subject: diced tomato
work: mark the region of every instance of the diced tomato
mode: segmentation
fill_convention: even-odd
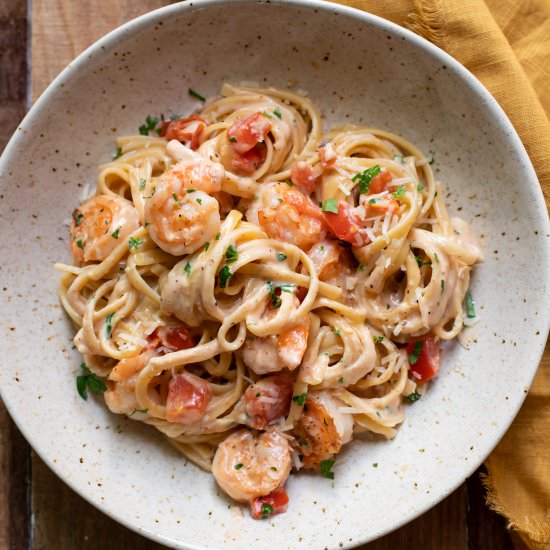
[[[235,152],[241,155],[253,149],[258,143],[262,143],[271,129],[271,122],[264,114],[257,112],[243,119],[237,120],[229,129],[227,133],[228,138]]]
[[[176,374],[170,379],[166,404],[166,420],[170,422],[175,422],[183,424],[192,424],[199,421],[204,415],[209,402],[211,398],[211,391],[207,382],[199,377],[187,372]]]
[[[282,417],[286,416],[289,410],[293,391],[293,383],[289,376],[282,374],[275,375],[263,378],[248,387],[244,394],[246,406],[246,412],[249,417],[249,423],[251,427],[263,430],[272,422]]]
[[[323,212],[324,219],[329,227],[337,238],[345,241],[357,246],[363,246],[368,243],[368,237],[361,226],[357,217],[352,210],[352,207],[344,201],[340,201],[338,207],[338,213],[327,212]]]
[[[303,189],[308,194],[314,191],[319,180],[320,173],[316,173],[312,166],[305,162],[301,161],[294,165],[291,171],[291,180],[293,184]]]
[[[242,154],[236,154],[232,161],[232,165],[235,171],[247,174],[251,174],[257,170],[265,160],[266,154],[266,144],[260,143],[248,151]]]
[[[159,334],[162,344],[171,351],[176,351],[193,347],[195,344],[192,334],[186,326],[182,325],[176,325],[178,326],[164,327],[159,330]]]
[[[286,512],[289,500],[288,495],[284,488],[280,488],[267,495],[258,497],[250,502],[251,512],[251,516],[255,519],[267,519],[273,515]]]
[[[387,171],[382,171],[371,180],[368,193],[369,195],[376,194],[380,193],[386,189],[392,180],[392,175]]]
[[[409,358],[409,369],[412,373],[414,378],[420,382],[426,382],[437,376],[439,371],[440,357],[440,347],[436,338],[432,335],[428,335],[416,341],[409,343],[406,348]]]
[[[200,144],[199,140],[202,132],[207,125],[207,121],[200,117],[195,115],[189,117],[181,118],[163,122],[160,133],[160,135],[166,137],[167,140],[175,139],[181,142],[190,142],[191,149],[196,150]]]

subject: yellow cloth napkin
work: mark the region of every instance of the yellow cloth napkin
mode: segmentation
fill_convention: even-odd
[[[335,0],[340,3],[361,9],[393,21],[421,35],[449,53],[476,75],[504,109],[522,140],[537,172],[546,201],[550,206],[550,42],[550,0],[393,0],[385,2],[378,0]],[[550,346],[547,347],[543,360],[530,392],[514,424],[486,462],[488,474],[485,480],[489,505],[506,517],[528,547],[537,550],[550,549]]]

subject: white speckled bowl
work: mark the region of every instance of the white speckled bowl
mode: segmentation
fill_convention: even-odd
[[[134,20],[106,36],[77,58],[52,84],[28,114],[1,158],[0,216],[2,301],[0,320],[3,342],[0,376],[2,396],[18,426],[46,463],[76,491],[110,516],[142,534],[177,548],[329,548],[348,547],[377,537],[416,517],[450,493],[481,463],[508,428],[523,401],[541,356],[549,325],[550,246],[548,216],[533,168],[511,124],[486,90],[462,66],[428,42],[384,20],[359,11],[320,2],[239,1],[196,1],[169,6]],[[134,132],[148,113],[189,111],[199,106],[186,94],[189,85],[206,95],[216,94],[223,81],[252,81],[285,87],[292,81],[322,107],[327,123],[355,120],[400,133],[434,156],[436,173],[447,186],[450,210],[473,222],[484,238],[486,261],[474,272],[473,291],[481,318],[472,350],[454,346],[445,355],[441,374],[422,401],[408,408],[406,421],[392,442],[355,442],[338,458],[335,483],[313,475],[293,476],[288,485],[291,501],[288,513],[263,522],[253,521],[219,495],[212,477],[184,461],[156,431],[108,413],[100,401],[83,401],[76,392],[74,378],[80,358],[71,345],[72,329],[57,301],[54,260],[69,260],[65,220],[78,202],[83,185],[94,182],[97,165],[112,158],[115,135]]]

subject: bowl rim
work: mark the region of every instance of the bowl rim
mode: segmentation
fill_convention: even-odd
[[[268,4],[274,6],[295,6],[300,8],[338,14],[375,27],[396,37],[406,39],[416,47],[442,63],[464,82],[474,95],[483,102],[492,119],[496,121],[506,136],[506,140],[521,159],[527,176],[527,187],[533,198],[532,208],[545,229],[547,235],[550,231],[550,220],[544,214],[547,210],[543,193],[535,171],[527,152],[509,118],[493,96],[473,74],[451,55],[421,36],[391,21],[363,10],[322,0],[194,0],[179,2],[155,9],[130,20],[104,35],[81,52],[56,76],[30,108],[12,135],[0,157],[0,176],[4,175],[11,156],[23,138],[21,130],[30,122],[41,114],[51,98],[57,94],[62,84],[84,69],[89,60],[116,45],[120,40],[133,35],[161,20],[203,9],[211,9],[228,4],[239,6]],[[0,386],[0,395],[10,416],[35,452],[59,478],[81,497],[100,511],[132,531],[169,547],[193,550],[205,550],[204,546],[191,545],[138,525],[115,508],[87,493],[85,485],[80,486],[76,479],[68,479],[63,474],[62,465],[54,462],[43,450],[34,446],[31,430],[18,420],[18,415],[5,391]],[[344,548],[352,548],[383,536],[400,528],[435,506],[460,486],[485,460],[501,440],[515,419],[527,395],[525,391],[517,405],[500,424],[500,428],[490,441],[478,459],[468,463],[457,478],[449,480],[439,492],[434,492],[429,502],[404,515],[391,527],[356,539]],[[537,362],[525,376],[525,387],[530,388],[544,352],[546,342],[544,338],[533,345]],[[545,239],[546,275],[550,279],[550,241]],[[550,307],[540,314],[547,333],[550,329]]]

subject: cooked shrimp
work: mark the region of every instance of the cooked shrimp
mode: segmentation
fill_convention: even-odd
[[[289,410],[293,391],[293,384],[291,379],[288,375],[282,374],[263,378],[248,387],[244,394],[245,408],[248,419],[248,425],[255,429],[263,430],[270,424],[286,416]]]
[[[129,235],[139,227],[139,220],[137,212],[129,201],[119,196],[105,195],[99,195],[90,199],[74,210],[72,217],[73,218],[70,230],[70,248],[76,262],[103,261],[121,241],[125,241]]]
[[[219,446],[214,457],[212,465],[212,472],[218,484],[229,496],[238,501],[250,503],[258,497],[268,495],[285,484],[291,470],[291,450],[287,439],[277,431],[265,432],[257,435],[247,429],[242,429],[228,436]]]
[[[286,328],[277,335],[272,335],[265,337],[257,337],[250,335],[246,340],[242,350],[242,357],[245,365],[259,375],[281,371],[284,367],[294,371],[301,363],[307,346],[310,324],[310,318],[306,317],[298,323]]]
[[[211,239],[219,232],[220,224],[219,204],[216,199],[202,191],[186,188],[182,181],[173,173],[161,177],[153,196],[147,200],[145,208],[145,218],[150,236],[158,246],[166,252],[177,256],[193,253]]]
[[[225,175],[224,167],[220,163],[212,161],[201,156],[201,155],[174,139],[167,144],[167,152],[179,162],[173,166],[168,171],[161,175],[160,180],[176,178],[179,182],[181,187],[189,191],[193,189],[203,191],[210,194],[221,191],[221,185]]]
[[[324,237],[325,233],[322,214],[318,206],[310,199],[298,190],[284,183],[262,184],[258,198],[247,211],[247,219],[263,228],[269,236],[294,244],[303,249],[307,249]]]
[[[338,410],[345,404],[333,397],[329,391],[316,391],[309,393],[305,403],[303,413],[296,423],[293,433],[298,442],[300,452],[303,456],[303,464],[305,468],[316,468],[323,461],[338,453],[343,445],[351,440],[353,427],[353,416],[343,413]]]
[[[114,414],[125,414],[129,415],[140,408],[136,397],[135,386],[137,375],[136,373],[128,378],[117,382],[109,382],[107,391],[104,392],[104,398],[107,406]]]

